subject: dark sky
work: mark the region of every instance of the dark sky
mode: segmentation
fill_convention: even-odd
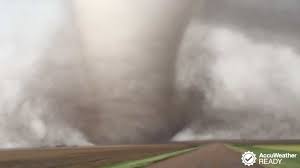
[[[196,19],[200,22],[206,22],[210,24],[226,25],[240,30],[247,33],[251,33],[253,38],[256,38],[262,40],[273,40],[299,47],[300,27],[300,2],[296,0],[284,0],[286,1],[278,0],[245,0],[241,1],[237,0],[207,0],[202,4],[202,8],[199,10],[196,9],[195,15]]]

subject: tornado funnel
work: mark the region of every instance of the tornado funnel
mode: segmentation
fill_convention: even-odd
[[[74,0],[75,12],[82,42],[83,53],[85,60],[88,73],[90,90],[95,96],[95,103],[98,105],[97,114],[85,112],[87,115],[91,115],[98,120],[94,124],[94,129],[89,128],[88,133],[94,142],[99,143],[129,143],[163,141],[169,139],[174,133],[174,128],[178,126],[172,126],[172,116],[177,115],[172,106],[174,65],[177,49],[186,25],[191,5],[190,1],[175,0],[129,0],[125,1],[115,0]]]

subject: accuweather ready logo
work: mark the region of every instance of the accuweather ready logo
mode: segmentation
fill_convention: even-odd
[[[256,154],[255,154],[252,152],[248,151],[243,154],[241,160],[242,158],[242,163],[247,166],[253,166],[256,161],[257,157],[256,159]]]
[[[295,159],[297,158],[297,154],[285,153],[267,153],[269,154],[264,153],[260,153],[257,159],[256,154],[250,151],[246,151],[248,152],[243,153],[241,158],[242,162],[245,166],[252,166],[256,163],[260,164],[261,165],[280,165],[284,159]]]

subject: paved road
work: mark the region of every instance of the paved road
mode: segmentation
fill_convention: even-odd
[[[235,151],[231,149],[230,149],[223,144],[212,144],[201,147],[200,149],[199,149],[190,153],[185,154],[180,156],[163,161],[149,166],[149,168],[243,168],[250,167],[242,165],[241,158],[241,153]],[[251,166],[251,168],[262,168],[264,167],[257,165],[253,165],[255,166]]]

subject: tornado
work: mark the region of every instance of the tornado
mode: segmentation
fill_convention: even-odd
[[[90,107],[85,107],[80,113],[80,120],[87,122],[80,127],[93,143],[104,144],[161,142],[169,140],[182,126],[175,120],[182,120],[177,117],[182,115],[174,107],[174,67],[178,46],[179,46],[188,21],[192,5],[192,0],[185,1],[179,0],[129,0],[125,1],[109,0],[76,0],[73,2],[74,16],[79,33],[85,70],[87,79],[90,101]]]

